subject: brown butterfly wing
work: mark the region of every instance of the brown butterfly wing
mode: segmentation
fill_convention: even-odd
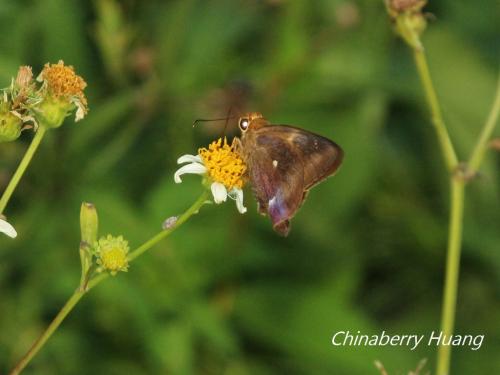
[[[247,132],[242,140],[254,193],[259,204],[260,213],[269,214],[275,231],[286,237],[290,229],[290,220],[302,204],[306,194],[309,189],[336,171],[342,161],[343,151],[338,145],[328,139],[301,129],[285,125],[268,125],[253,131]]]

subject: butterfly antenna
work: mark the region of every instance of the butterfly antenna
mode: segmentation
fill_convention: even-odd
[[[226,117],[222,117],[224,118],[207,119],[198,119],[193,122],[193,127],[199,122],[203,122],[220,121],[226,121],[230,118]],[[234,118],[234,117],[235,116],[231,117]]]

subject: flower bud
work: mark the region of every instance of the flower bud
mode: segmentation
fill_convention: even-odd
[[[15,84],[19,89],[23,89],[28,88],[32,85],[32,81],[33,77],[32,68],[29,66],[22,66],[18,68],[18,73],[15,80]]]
[[[407,12],[420,12],[423,7],[426,3],[426,0],[386,0],[386,6],[391,16],[395,17],[399,14]]]
[[[14,141],[20,136],[23,123],[21,119],[9,111],[0,111],[0,143]]]
[[[49,95],[38,105],[37,110],[37,116],[39,120],[40,125],[44,126],[47,128],[57,128],[61,126],[71,110],[72,110],[76,107],[72,103],[65,100],[55,97]]]
[[[97,241],[98,227],[98,218],[97,211],[94,205],[90,203],[83,202],[81,206],[80,217],[81,239],[79,250],[81,263],[81,275],[80,288],[85,291],[86,289],[88,278],[88,273],[92,266],[92,245]]]
[[[90,246],[94,244],[97,239],[98,229],[98,218],[97,211],[95,207],[92,203],[83,202],[81,206],[80,217],[81,236],[81,240]]]
[[[116,237],[110,235],[101,238],[95,244],[95,253],[97,257],[97,264],[99,264],[98,272],[108,271],[111,275],[115,275],[119,271],[127,272],[128,268],[128,259],[127,259],[129,248],[128,243],[122,236]]]
[[[422,12],[422,9],[426,3],[426,0],[385,0],[386,8],[389,15],[394,21],[395,25],[395,30],[413,49],[423,49],[420,38],[427,25],[425,16]]]
[[[39,96],[32,78],[32,72],[30,66],[21,66],[18,71],[16,78],[13,78],[10,86],[1,90],[0,95],[0,142],[12,141],[18,138],[23,130],[37,127],[37,122],[34,116],[33,107],[39,103]]]
[[[407,27],[412,30],[419,36],[425,31],[427,25],[427,21],[425,17],[425,15],[420,12],[414,12],[416,13],[412,13],[407,16]]]

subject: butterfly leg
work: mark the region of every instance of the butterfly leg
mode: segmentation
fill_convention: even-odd
[[[241,141],[238,137],[234,137],[231,144],[231,149],[232,147],[233,151],[237,153],[241,156],[243,156],[243,152],[242,154],[243,149]]]

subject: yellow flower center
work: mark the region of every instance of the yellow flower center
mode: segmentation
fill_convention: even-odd
[[[110,272],[113,275],[120,271],[127,271],[128,267],[128,262],[127,255],[129,250],[128,243],[122,236],[116,237],[109,235],[99,239],[95,246],[96,250],[97,262],[100,266],[98,270],[101,271],[105,270]]]
[[[209,177],[214,181],[222,183],[228,190],[235,188],[241,189],[244,185],[244,179],[243,177],[247,168],[243,160],[237,152],[235,152],[233,145],[229,145],[226,138],[224,138],[224,143],[220,137],[218,140],[211,143],[208,148],[199,148],[198,153],[202,159],[207,169]]]
[[[49,89],[52,94],[57,97],[64,97],[66,98],[74,96],[78,97],[84,106],[87,104],[83,91],[87,85],[83,78],[76,74],[72,66],[65,66],[63,61],[61,60],[56,64],[45,64],[41,74],[41,76],[47,83]]]
[[[122,248],[118,247],[107,249],[102,253],[100,258],[102,266],[106,269],[112,272],[126,269],[128,267],[128,263],[126,253]]]

